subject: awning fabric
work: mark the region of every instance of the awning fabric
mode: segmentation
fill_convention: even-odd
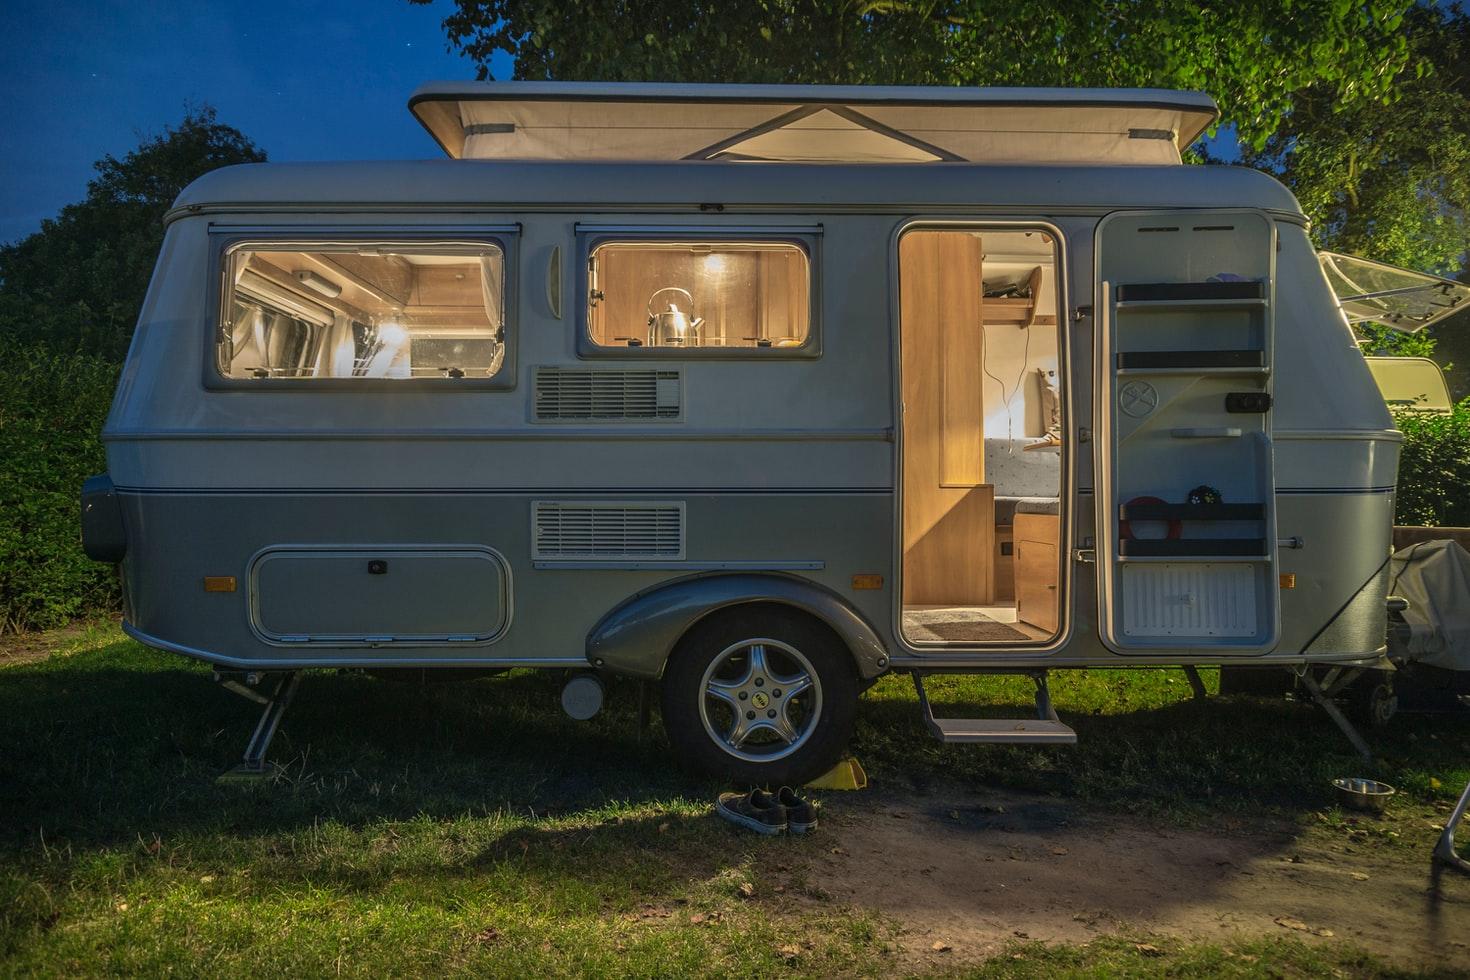
[[[1178,164],[1181,152],[1218,118],[1214,102],[1202,94],[1161,90],[631,84],[486,82],[429,84],[417,90],[409,107],[451,157],[471,159],[625,161],[720,160],[819,163],[914,163],[961,161],[1007,164]]]

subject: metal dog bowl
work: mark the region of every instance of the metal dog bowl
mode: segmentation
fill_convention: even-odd
[[[1335,778],[1333,784],[1344,803],[1351,808],[1382,815],[1389,800],[1396,792],[1395,788],[1387,783],[1361,777]]]

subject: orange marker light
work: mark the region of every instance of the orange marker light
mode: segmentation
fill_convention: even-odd
[[[232,576],[206,576],[203,580],[203,587],[205,592],[230,593],[236,592],[237,587],[236,578]]]
[[[1296,586],[1296,577],[1295,573],[1284,573],[1279,576],[1280,589],[1294,589]]]
[[[883,576],[874,574],[860,574],[852,576],[852,588],[855,590],[873,590],[882,589],[884,582]]]

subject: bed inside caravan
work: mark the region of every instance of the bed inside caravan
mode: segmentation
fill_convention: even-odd
[[[1059,630],[1061,577],[1062,397],[1058,355],[1060,308],[1057,286],[1057,242],[1045,230],[918,229],[907,232],[900,241],[900,350],[902,377],[902,631],[907,642],[1005,646],[1049,641]]]
[[[217,345],[219,371],[227,379],[485,379],[497,374],[504,360],[503,302],[504,270],[501,250],[489,243],[419,243],[399,245],[373,242],[317,244],[265,243],[236,247],[226,252],[224,294]]]

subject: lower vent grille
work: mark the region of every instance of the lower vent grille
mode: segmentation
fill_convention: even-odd
[[[533,560],[627,561],[632,560],[683,560],[685,543],[685,509],[683,501],[648,503],[622,502],[581,502],[535,501],[532,514]]]
[[[598,370],[543,367],[535,371],[535,417],[538,421],[559,422],[600,422],[678,420],[682,417],[682,375],[678,369]]]

